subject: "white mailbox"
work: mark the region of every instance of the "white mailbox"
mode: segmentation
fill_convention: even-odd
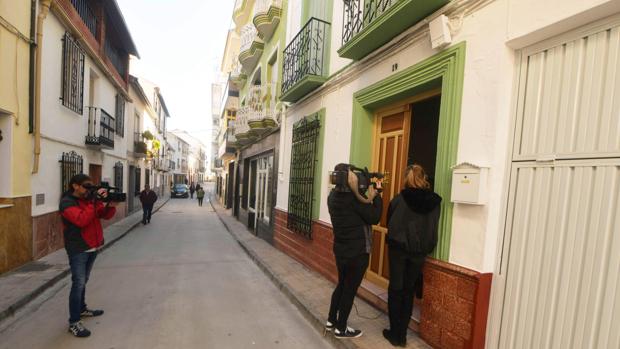
[[[488,172],[489,168],[476,165],[470,163],[464,162],[453,167],[452,187],[451,196],[451,202],[456,203],[478,205],[484,205],[486,202],[486,195]]]

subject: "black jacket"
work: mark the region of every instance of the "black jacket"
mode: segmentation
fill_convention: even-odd
[[[430,190],[406,188],[390,202],[388,213],[388,241],[391,248],[398,248],[412,254],[421,254],[426,255],[430,253],[435,249],[438,238],[438,225],[440,214],[440,205],[442,198],[437,194]]]
[[[345,258],[355,257],[360,255],[366,253],[366,231],[370,225],[376,224],[380,221],[383,203],[381,198],[378,194],[374,199],[372,204],[364,204],[358,201],[352,192],[340,192],[333,189],[328,196],[328,207],[332,223],[334,234],[334,240],[333,251],[336,257]]]

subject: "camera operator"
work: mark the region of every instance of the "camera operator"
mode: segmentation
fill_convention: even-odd
[[[348,327],[347,322],[357,292],[369,263],[369,255],[372,245],[372,226],[380,221],[383,203],[378,191],[374,186],[369,186],[366,196],[358,191],[358,178],[351,170],[351,166],[347,164],[338,164],[334,170],[348,172],[348,184],[337,184],[328,196],[328,207],[333,227],[334,235],[333,251],[335,256],[338,273],[338,283],[332,295],[329,313],[325,328],[329,331],[334,330],[335,337],[340,339],[355,338],[362,336],[362,331]],[[380,188],[380,180],[377,187]]]
[[[98,249],[102,247],[104,242],[103,231],[100,219],[111,219],[116,213],[116,202],[110,202],[105,205],[98,199],[107,197],[108,193],[106,189],[96,189],[90,177],[84,174],[78,174],[71,178],[68,190],[60,200],[59,209],[63,223],[65,248],[67,252],[72,276],[72,284],[69,299],[70,316],[69,321],[69,332],[78,337],[87,337],[92,333],[79,321],[83,317],[99,316],[103,314],[103,310],[93,310],[88,308],[85,301],[86,286],[96,257]]]

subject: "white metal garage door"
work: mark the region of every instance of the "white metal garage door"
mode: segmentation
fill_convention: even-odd
[[[524,50],[521,66],[518,109],[503,257],[506,279],[499,347],[503,349],[514,348],[620,348],[620,21],[616,18],[563,36]]]

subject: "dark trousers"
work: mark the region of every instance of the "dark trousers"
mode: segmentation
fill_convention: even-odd
[[[146,223],[150,222],[153,208],[153,205],[143,205],[143,218],[142,222],[145,223]]]
[[[198,198],[198,202],[199,206],[202,206],[203,204],[203,198],[201,197],[202,198]]]
[[[352,258],[342,258],[336,257],[336,261],[338,272],[338,283],[332,295],[330,308],[328,317],[328,321],[335,324],[336,329],[342,332],[346,330],[348,318],[350,314],[357,291],[361,283],[369,262],[369,254],[363,254]]]
[[[194,191],[190,191],[190,198],[193,199]]]
[[[425,258],[425,255],[412,255],[398,248],[389,248],[389,262],[390,278],[388,290],[388,307],[390,326],[390,330],[396,338],[402,340],[406,339],[407,330],[413,307],[414,296],[416,288],[416,281],[421,273]]]
[[[90,273],[97,255],[97,252],[83,252],[69,255],[69,261],[72,278],[72,284],[69,299],[69,310],[70,314],[69,323],[74,323],[80,321],[80,313],[87,308],[85,299],[86,285],[89,279]]]

